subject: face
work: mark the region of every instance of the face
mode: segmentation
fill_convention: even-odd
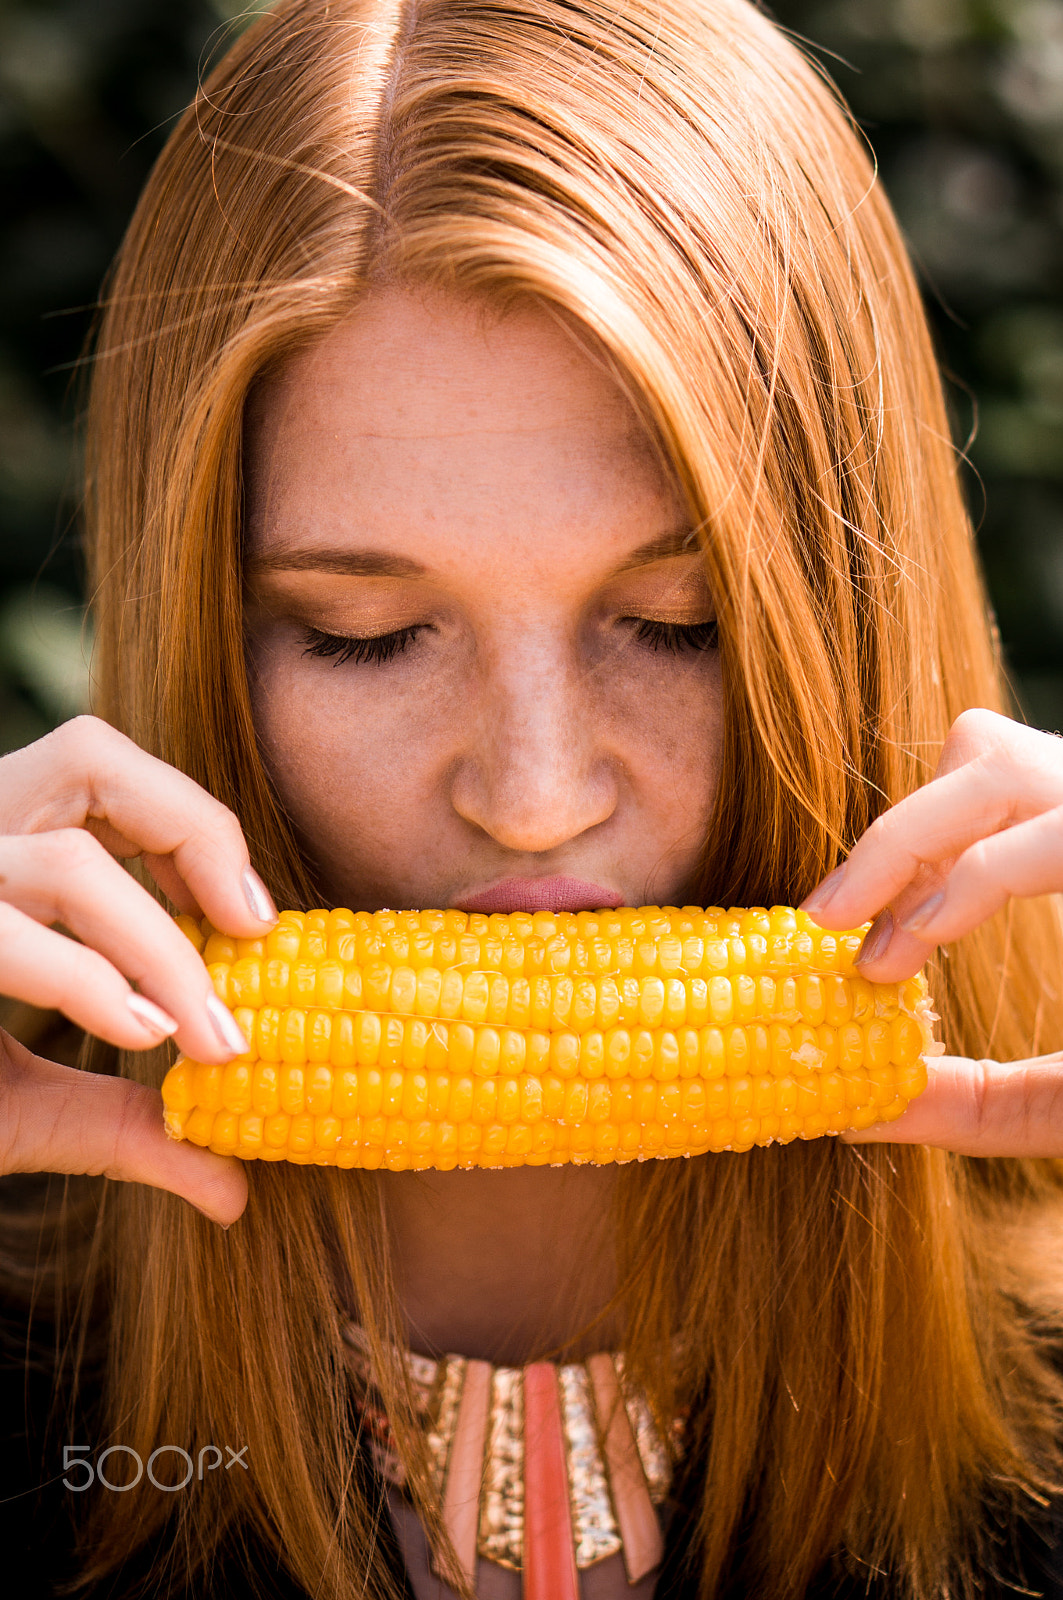
[[[258,399],[248,427],[248,647],[256,721],[268,767],[331,902],[355,909],[457,907],[471,910],[576,909],[686,901],[711,808],[722,731],[713,603],[676,493],[628,402],[600,359],[541,308],[499,313],[455,296],[390,289],[375,292],[316,348],[294,360]]]

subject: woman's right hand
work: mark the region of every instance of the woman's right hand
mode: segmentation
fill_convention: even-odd
[[[116,860],[138,857],[179,910],[205,913],[216,927],[235,937],[260,938],[277,919],[268,894],[250,865],[242,830],[234,814],[193,782],[96,718],[80,716],[34,744],[0,759],[0,992],[40,1007],[58,1009],[82,1028],[124,1049],[148,1049],[172,1034],[183,1053],[203,1062],[227,1062],[246,1048],[235,1019],[216,996],[202,959],[169,915]],[[160,1092],[122,1078],[79,1071],[37,1057],[0,1031],[0,1173],[39,1171],[101,1174],[171,1190],[225,1226],[241,1215],[248,1189],[243,1164],[165,1135]],[[50,925],[59,923],[77,937],[71,939]]]

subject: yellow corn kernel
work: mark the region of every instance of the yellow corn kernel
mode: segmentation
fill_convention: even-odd
[[[864,929],[830,935],[791,908],[640,908],[594,913],[331,912],[285,913],[264,940],[235,940],[185,915],[176,921],[206,961],[215,989],[236,1011],[252,1049],[223,1068],[179,1059],[162,1085],[166,1128],[170,1135],[240,1157],[387,1170],[605,1162],[696,1154],[837,1133],[897,1117],[927,1083],[926,1059],[940,1052],[923,976],[899,985],[871,985],[853,969]]]

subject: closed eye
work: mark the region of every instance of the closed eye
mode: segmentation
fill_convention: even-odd
[[[716,647],[718,640],[718,622],[714,620],[693,624],[680,624],[645,618],[625,618],[621,619],[633,624],[635,637],[637,641],[655,652],[663,650],[675,654],[706,651]]]
[[[335,635],[311,627],[305,628],[303,655],[331,659],[335,667],[351,661],[357,664],[384,664],[405,651],[422,629],[422,625],[412,625],[382,635],[363,637]]]

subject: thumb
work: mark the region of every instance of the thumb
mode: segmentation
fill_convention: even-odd
[[[172,1139],[165,1132],[160,1092],[122,1078],[76,1070],[37,1057],[10,1038],[0,1034],[0,1172],[52,1172],[103,1175],[118,1180],[140,1182],[173,1192],[225,1227],[241,1215],[247,1201],[247,1181],[242,1162]]]
[[[847,1143],[881,1142],[926,1144],[971,1156],[1063,1157],[1063,1054],[1059,1053],[1010,1063],[943,1056],[930,1064],[928,1088],[894,1121],[839,1136]]]

